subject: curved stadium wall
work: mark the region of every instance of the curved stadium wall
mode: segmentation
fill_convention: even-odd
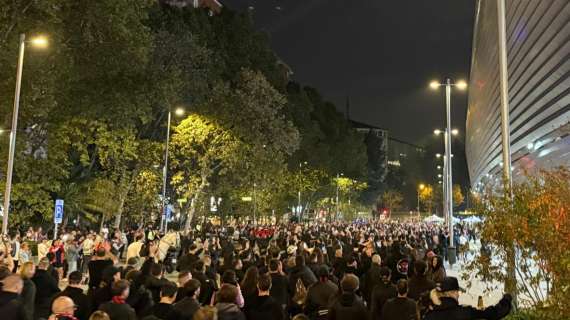
[[[506,0],[507,45],[511,142],[511,152],[514,180],[519,179],[524,171],[570,165],[570,0],[550,0],[530,1]],[[496,1],[478,0],[474,30],[466,131],[466,152],[472,185],[476,189],[488,182],[500,178],[502,167],[502,157],[500,111],[497,18]]]

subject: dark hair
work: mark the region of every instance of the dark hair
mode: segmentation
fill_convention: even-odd
[[[221,281],[222,283],[226,283],[234,285],[237,285],[237,279],[235,271],[229,269],[225,271],[224,270],[223,276],[222,274]]]
[[[114,282],[112,286],[112,292],[113,296],[120,296],[125,290],[129,289],[130,285],[130,284],[128,281],[124,280],[119,280],[115,282]]]
[[[345,275],[341,281],[341,288],[343,292],[354,292],[358,289],[359,285],[359,281],[357,277],[353,274],[345,274]]]
[[[257,290],[257,284],[259,276],[259,272],[257,267],[256,266],[252,266],[248,268],[240,285],[241,289],[244,294],[244,296],[247,296],[255,294]]]
[[[295,258],[295,265],[296,267],[300,267],[305,265],[305,259],[303,255],[297,255]]]
[[[416,260],[414,263],[414,274],[417,276],[421,276],[425,275],[427,268],[427,263],[421,260]]]
[[[178,279],[184,278],[188,276],[190,273],[189,271],[183,270],[185,271],[180,271],[180,273],[178,275]]]
[[[238,290],[236,286],[229,284],[223,284],[218,292],[216,296],[217,302],[222,303],[235,303],[236,300],[238,295]]]
[[[269,263],[269,270],[273,272],[277,271],[279,266],[279,260],[275,259],[271,259]]]
[[[257,286],[260,291],[269,291],[271,288],[272,284],[272,280],[270,275],[266,274],[261,274],[263,275],[260,275],[257,282]]]
[[[186,292],[187,296],[193,296],[200,287],[201,285],[200,281],[196,279],[192,279],[190,280],[184,284],[184,288]]]
[[[176,294],[178,290],[177,286],[173,283],[169,281],[169,282],[166,283],[162,285],[160,293],[161,298],[162,297],[174,297]]]
[[[194,270],[198,272],[204,272],[205,268],[205,265],[203,261],[197,261],[194,265]]]
[[[397,283],[397,288],[398,294],[403,295],[407,293],[408,291],[408,283],[406,279],[399,279]]]
[[[106,254],[105,248],[101,247],[97,249],[96,253],[97,257],[104,257]]]
[[[133,270],[128,271],[126,275],[125,274],[125,279],[128,281],[134,281],[138,278],[139,278],[142,273],[141,272],[141,271],[133,269]]]
[[[153,263],[151,267],[151,274],[156,277],[157,277],[161,275],[163,271],[163,267],[162,264],[158,263]]]
[[[75,272],[71,272],[68,277],[69,283],[69,284],[76,285],[81,283],[82,279],[82,273],[78,271],[73,271]]]

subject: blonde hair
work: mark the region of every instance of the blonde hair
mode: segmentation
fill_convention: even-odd
[[[89,320],[110,320],[110,318],[108,314],[102,311],[95,311],[89,318]]]
[[[23,279],[27,279],[31,278],[30,274],[31,270],[35,270],[35,266],[33,262],[29,261],[27,262],[25,262],[20,268],[20,275],[22,278]]]

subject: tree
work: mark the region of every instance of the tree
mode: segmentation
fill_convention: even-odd
[[[517,256],[514,266],[516,273],[516,291],[522,293],[519,297],[519,304],[536,308],[541,319],[566,319],[570,313],[570,307],[566,301],[570,301],[570,275],[567,270],[570,265],[570,252],[567,247],[570,242],[570,220],[568,216],[570,209],[570,172],[566,167],[550,171],[541,171],[534,175],[526,175],[524,182],[514,183],[512,190],[490,186],[482,195],[476,209],[486,217],[482,227],[482,238],[486,247],[493,248],[492,252],[483,250],[468,267],[464,275],[464,279],[471,280],[473,276],[483,277],[489,283],[496,281],[503,282],[509,278],[504,261],[509,261],[508,257],[514,243]]]
[[[431,214],[433,212],[433,208],[435,203],[434,200],[434,189],[432,185],[427,185],[422,189],[420,191],[420,198],[421,204],[425,207],[427,212]]]
[[[403,197],[401,193],[397,191],[391,190],[390,190],[383,193],[379,200],[383,203],[384,207],[388,208],[391,212],[395,212],[401,209],[403,201]]]
[[[463,195],[461,187],[458,185],[454,185],[453,188],[453,203],[454,207],[457,207],[461,205],[464,201],[464,195]]]

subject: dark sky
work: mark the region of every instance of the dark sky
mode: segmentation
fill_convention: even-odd
[[[427,86],[432,79],[441,79],[449,75],[453,79],[468,79],[475,6],[475,0],[225,0],[225,5],[240,10],[247,10],[251,5],[257,26],[270,34],[273,48],[276,52],[294,71],[294,79],[304,85],[316,87],[326,99],[335,103],[338,109],[345,112],[346,96],[350,96],[350,114],[352,119],[389,129],[392,136],[422,144],[435,128],[444,126],[444,101],[442,92],[431,91]],[[466,93],[458,93],[452,96],[452,125],[464,132],[467,97]]]

